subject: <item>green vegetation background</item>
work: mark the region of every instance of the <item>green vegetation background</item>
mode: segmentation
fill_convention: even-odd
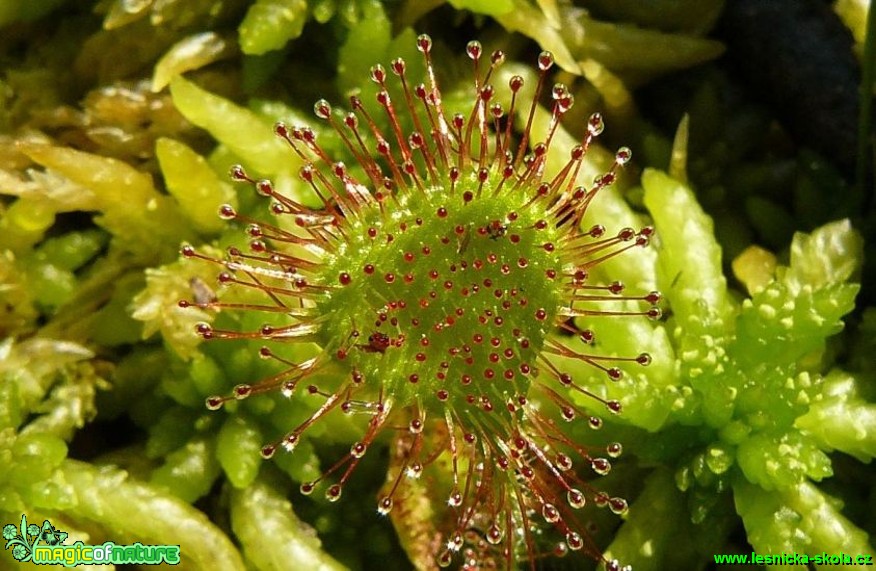
[[[0,524],[49,520],[76,542],[180,544],[186,569],[403,569],[433,565],[413,548],[405,522],[378,517],[374,495],[384,480],[387,454],[370,454],[338,505],[290,492],[344,452],[361,429],[344,418],[318,423],[294,455],[263,462],[258,448],[307,416],[307,397],[252,399],[213,414],[204,408],[204,397],[271,374],[271,363],[258,359],[257,345],[238,342],[202,344],[193,327],[200,320],[235,329],[258,328],[263,317],[178,309],[177,300],[214,293],[216,266],[178,258],[182,242],[213,252],[242,241],[242,229],[219,220],[215,211],[225,202],[263,218],[266,208],[249,189],[232,187],[225,173],[236,162],[302,200],[297,160],[271,133],[274,120],[313,125],[330,151],[343,153],[339,140],[308,111],[319,96],[340,103],[352,92],[373,93],[367,69],[401,55],[417,69],[416,33],[428,32],[436,42],[436,64],[449,100],[469,98],[463,44],[471,38],[508,53],[508,67],[525,74],[540,47],[556,54],[557,78],[572,87],[577,104],[556,140],[557,158],[564,161],[589,112],[602,111],[607,120],[606,146],[630,145],[637,156],[618,190],[598,199],[588,217],[612,229],[652,220],[660,238],[645,255],[623,257],[605,269],[606,277],[664,293],[667,317],[657,326],[632,319],[599,334],[618,353],[651,352],[654,365],[608,388],[594,378],[593,389],[625,402],[625,413],[604,430],[625,445],[625,454],[604,484],[632,502],[625,521],[599,516],[597,542],[634,569],[708,569],[712,553],[874,553],[868,535],[876,531],[874,378],[876,311],[854,299],[873,300],[872,284],[859,293],[873,218],[859,213],[867,187],[844,179],[829,162],[795,142],[719,62],[725,47],[714,33],[723,1],[407,0],[99,0],[95,2],[7,0],[0,5],[0,376]],[[832,7],[853,35],[856,57],[864,53],[867,1],[840,0]],[[580,568],[587,561],[541,560],[543,568]],[[8,550],[0,554],[0,568],[23,569]],[[598,147],[588,158],[597,169],[611,156]],[[300,359],[317,349],[305,346],[289,355]]]

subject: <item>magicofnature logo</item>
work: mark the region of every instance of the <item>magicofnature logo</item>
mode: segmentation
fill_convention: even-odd
[[[110,541],[94,546],[78,541],[70,545],[63,545],[69,534],[57,529],[46,519],[41,526],[27,523],[26,515],[22,515],[20,526],[8,524],[3,527],[2,533],[7,550],[11,549],[13,558],[19,562],[30,562],[36,564],[59,564],[69,567],[85,564],[125,564],[154,565],[165,563],[176,565],[180,562],[180,547],[176,545],[145,545],[138,543],[126,545],[118,545]]]
[[[13,524],[8,524],[3,527],[2,535],[7,542],[5,546],[7,550],[11,548],[13,558],[20,562],[33,561],[33,551],[41,543],[47,546],[62,545],[68,534],[54,528],[47,519],[41,527],[34,524],[27,525],[26,515],[22,515],[20,529]]]

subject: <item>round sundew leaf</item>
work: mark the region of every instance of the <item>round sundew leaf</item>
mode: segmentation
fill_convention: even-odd
[[[379,357],[382,342],[365,340],[371,349],[349,351],[349,365],[369,377],[384,378],[393,393],[398,404],[412,402],[414,395],[430,394],[445,384],[436,377],[443,370],[452,393],[462,375],[469,374],[488,383],[493,376],[534,361],[540,347],[538,341],[550,326],[546,311],[555,311],[561,294],[552,282],[544,279],[544,271],[561,267],[557,255],[543,249],[555,240],[547,228],[543,231],[520,231],[518,242],[482,231],[494,221],[504,221],[510,213],[521,210],[522,202],[513,198],[482,199],[466,205],[461,195],[468,186],[461,184],[457,197],[430,196],[420,200],[399,200],[398,223],[380,220],[374,213],[349,229],[352,241],[325,265],[326,283],[333,277],[343,285],[349,275],[349,283],[326,300],[319,310],[327,316],[324,346],[330,352],[358,324],[363,324],[362,337],[385,334],[371,325],[385,320],[398,322],[399,333],[390,333],[384,341],[395,349]],[[467,366],[462,358],[446,359],[453,351],[464,351],[460,343],[470,346],[471,358],[482,367]],[[522,214],[510,228],[527,229],[540,219]],[[506,332],[519,331],[516,337],[534,341],[530,349],[519,348]],[[503,356],[490,367],[491,356],[507,349],[515,353],[509,358]],[[395,237],[391,248],[384,247],[389,235]],[[490,398],[503,399],[500,387]],[[406,220],[422,220],[422,224],[404,225]],[[505,339],[495,346],[489,344],[492,338]],[[506,311],[500,307],[505,300],[510,304]],[[487,339],[478,343],[475,334]],[[524,384],[516,389],[527,392]],[[419,383],[410,379],[416,373]]]
[[[351,111],[342,116],[325,99],[314,103],[314,112],[347,148],[323,145],[318,128],[277,123],[274,130],[300,159],[299,180],[324,202],[322,208],[305,207],[270,182],[253,178],[241,167],[232,167],[232,177],[269,199],[278,222],[256,222],[228,206],[222,217],[246,221],[252,254],[232,246],[223,260],[185,248],[183,254],[222,265],[219,281],[227,287],[262,294],[262,300],[238,304],[221,300],[211,307],[244,309],[239,330],[218,321],[196,326],[203,339],[261,340],[260,356],[282,364],[281,370],[255,383],[246,377],[227,394],[208,397],[208,407],[270,413],[274,425],[290,414],[303,416],[260,449],[263,457],[289,462],[310,437],[335,438],[334,418],[361,420],[348,453],[313,480],[300,484],[303,495],[318,493],[335,503],[360,462],[368,462],[380,434],[389,427],[406,426],[396,444],[412,451],[377,507],[380,514],[393,512],[394,494],[407,495],[409,479],[448,483],[447,489],[429,488],[436,514],[420,521],[439,530],[429,549],[434,564],[447,565],[482,531],[491,539],[474,557],[485,566],[536,556],[554,535],[568,549],[599,558],[599,550],[574,514],[591,499],[618,514],[627,511],[624,499],[571,489],[562,473],[572,461],[563,453],[554,460],[553,445],[589,459],[556,422],[572,422],[581,413],[570,395],[583,393],[611,413],[621,413],[621,400],[607,398],[563,369],[569,360],[589,367],[607,382],[624,377],[624,368],[648,366],[653,359],[647,352],[621,353],[647,332],[642,327],[616,351],[563,344],[557,332],[593,339],[574,320],[659,319],[659,293],[630,294],[620,282],[602,281],[596,270],[628,250],[648,246],[653,229],[582,227],[582,220],[603,195],[617,205],[609,190],[631,153],[622,148],[612,157],[594,150],[606,165],[603,171],[585,153],[604,126],[599,113],[588,118],[586,140],[569,145],[558,121],[573,105],[571,93],[559,84],[550,91],[556,103],[548,116],[535,104],[518,101],[527,126],[519,141],[502,128],[502,108],[490,104],[498,88],[477,83],[476,96],[452,111],[446,108],[430,59],[432,40],[422,35],[412,42],[427,70],[423,77],[401,57],[369,70],[377,91],[374,101],[351,97]],[[311,358],[293,359],[275,346],[281,343],[317,343],[322,350]],[[255,408],[248,403],[277,401],[253,397],[272,390],[291,398],[301,414],[286,406]],[[487,55],[478,42],[469,42],[466,53],[474,61],[487,58],[497,69],[505,57],[500,51]],[[542,86],[555,60],[545,51],[537,59]],[[527,521],[530,508],[544,515],[548,527],[540,532]],[[609,460],[595,457],[589,464],[598,475],[610,472]],[[524,84],[522,76],[508,79],[514,100]],[[645,271],[632,270],[637,287],[649,282]],[[649,425],[663,422],[653,412],[639,420]],[[619,209],[623,221],[636,219],[629,210]]]

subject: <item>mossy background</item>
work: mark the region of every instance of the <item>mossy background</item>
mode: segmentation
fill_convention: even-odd
[[[711,569],[714,553],[874,553],[867,535],[876,531],[874,366],[873,197],[868,97],[858,102],[859,63],[869,79],[874,58],[867,45],[867,0],[812,1],[809,13],[768,1],[784,19],[768,49],[785,50],[782,33],[814,22],[813,47],[831,67],[843,67],[852,108],[814,108],[863,135],[856,150],[821,128],[797,130],[795,123],[822,125],[824,117],[787,116],[796,93],[776,93],[769,63],[741,59],[749,27],[723,1],[377,0],[100,0],[96,2],[6,0],[0,6],[0,343],[0,524],[49,520],[75,540],[180,544],[185,569],[409,569],[413,564],[400,546],[416,543],[375,513],[376,492],[385,479],[389,451],[368,455],[337,505],[292,492],[347,450],[361,430],[361,419],[329,419],[316,425],[293,455],[262,462],[258,448],[307,416],[315,405],[305,396],[251,399],[214,414],[204,408],[204,397],[271,374],[271,363],[257,359],[258,345],[241,342],[202,343],[192,330],[199,320],[234,329],[258,328],[265,316],[179,310],[177,300],[214,295],[216,267],[177,256],[183,241],[212,252],[243,241],[243,231],[216,218],[217,205],[229,202],[260,219],[268,214],[251,189],[231,186],[225,173],[236,162],[302,200],[312,200],[296,179],[299,162],[270,132],[274,120],[313,125],[328,151],[343,154],[343,146],[309,111],[318,97],[343,105],[350,92],[373,96],[368,67],[403,55],[413,78],[422,67],[413,39],[423,31],[435,39],[437,68],[448,101],[469,99],[464,43],[473,38],[509,54],[507,67],[524,74],[541,48],[556,54],[556,79],[572,87],[577,102],[555,144],[563,161],[593,110],[606,115],[605,146],[630,145],[636,157],[618,189],[596,201],[589,218],[611,229],[652,219],[660,236],[650,251],[616,260],[604,273],[635,288],[663,290],[666,318],[657,326],[633,320],[598,325],[604,344],[621,355],[651,351],[654,365],[608,388],[590,370],[575,371],[597,390],[624,401],[625,413],[603,431],[627,450],[604,485],[627,496],[632,506],[626,521],[600,516],[597,542],[634,569]],[[568,559],[538,561],[543,568],[581,568],[590,562]],[[288,350],[290,359],[307,358],[317,347]],[[608,155],[596,147],[590,165],[599,169]],[[22,569],[5,550],[0,568]],[[430,563],[411,546],[414,564]]]

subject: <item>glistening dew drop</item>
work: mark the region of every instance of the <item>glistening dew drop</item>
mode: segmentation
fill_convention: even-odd
[[[537,83],[532,101],[522,101],[523,77],[515,75],[508,82],[510,107],[495,102],[494,71],[505,61],[502,51],[486,56],[477,41],[465,48],[474,65],[474,92],[469,110],[455,115],[446,111],[433,65],[431,39],[423,34],[416,42],[426,67],[425,82],[414,85],[401,58],[370,70],[378,89],[375,103],[351,97],[349,112],[341,113],[323,99],[314,104],[315,116],[336,131],[352,160],[349,166],[329,155],[311,128],[276,124],[275,131],[305,163],[299,174],[323,205],[311,208],[277,191],[270,181],[252,179],[241,166],[231,168],[232,179],[250,184],[271,202],[271,213],[294,224],[270,224],[248,219],[226,205],[220,216],[248,223],[249,249],[230,248],[225,259],[215,259],[184,246],[182,255],[210,260],[223,266],[220,283],[263,293],[263,304],[183,300],[180,305],[288,315],[288,324],[246,332],[222,330],[205,323],[196,329],[204,338],[315,342],[323,348],[319,356],[300,362],[291,362],[264,346],[260,355],[284,363],[284,371],[258,383],[237,385],[230,395],[208,397],[208,409],[268,391],[309,391],[320,403],[306,420],[263,447],[263,457],[293,452],[310,427],[329,414],[364,414],[370,420],[347,454],[315,480],[301,485],[304,495],[320,489],[330,501],[339,500],[357,465],[384,431],[393,436],[400,458],[376,504],[377,513],[390,516],[404,500],[408,483],[430,479],[432,491],[445,497],[440,541],[435,542],[434,562],[469,569],[515,568],[547,555],[581,551],[602,560],[601,551],[588,536],[579,511],[589,503],[623,514],[627,501],[595,489],[582,468],[604,476],[623,449],[618,442],[593,451],[567,436],[561,425],[580,422],[599,429],[603,421],[582,411],[568,395],[579,392],[603,404],[611,414],[621,413],[621,403],[594,395],[562,369],[561,361],[581,360],[614,381],[622,377],[621,365],[648,366],[650,355],[608,356],[574,351],[555,334],[574,335],[589,346],[596,336],[587,326],[592,317],[622,318],[638,315],[659,319],[659,292],[625,295],[623,283],[591,283],[591,270],[606,260],[649,244],[652,228],[608,230],[601,225],[580,228],[587,206],[610,184],[631,155],[629,148],[618,149],[612,167],[590,184],[580,185],[579,172],[588,147],[604,128],[599,114],[590,116],[584,136],[557,173],[545,174],[552,138],[574,98],[562,84],[554,85],[548,132],[533,133],[534,116],[554,60],[549,52],[539,54]],[[312,380],[329,367],[346,373],[342,382],[325,388]],[[637,302],[639,309],[604,310],[606,301]],[[513,129],[511,120],[518,113],[527,120],[521,133]],[[391,98],[390,82],[395,82],[401,97]],[[605,561],[607,569],[620,570],[618,561]]]

